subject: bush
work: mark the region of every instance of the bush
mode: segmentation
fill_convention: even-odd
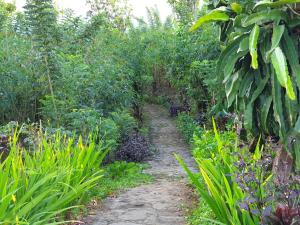
[[[201,135],[202,131],[202,129],[192,117],[187,114],[183,113],[182,113],[178,116],[177,121],[177,127],[184,137],[187,143],[191,143],[193,139],[194,134],[197,135]]]
[[[194,135],[193,140],[193,156],[196,158],[200,158],[205,159],[212,158],[216,155],[218,154],[218,144],[216,140],[214,132],[209,130],[206,130],[202,132],[200,136],[198,135]],[[230,149],[231,151],[234,147],[234,144],[237,138],[235,132],[231,131],[226,131],[219,134],[220,139],[226,148]]]
[[[135,133],[127,138],[123,143],[121,147],[116,151],[115,155],[115,159],[119,161],[136,162],[142,162],[146,160],[151,154],[151,153],[148,141],[145,138],[145,137],[138,133]]]
[[[139,165],[135,163],[131,162],[130,163],[117,161],[107,166],[105,170],[107,176],[112,179],[120,179],[120,178],[128,176],[130,174],[136,174],[141,171],[141,169]]]
[[[96,129],[99,129],[98,133],[99,131],[98,137],[101,138],[106,147],[111,149],[112,150],[116,150],[120,143],[120,139],[121,135],[120,134],[120,130],[116,123],[111,119],[109,119],[101,118],[100,120],[99,127]]]
[[[129,136],[135,131],[138,129],[138,124],[136,120],[129,112],[125,111],[117,110],[119,111],[113,112],[110,115],[111,119],[115,122],[119,129],[121,138],[124,139]]]

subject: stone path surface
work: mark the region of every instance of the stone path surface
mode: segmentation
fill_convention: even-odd
[[[145,112],[150,121],[151,137],[152,141],[158,152],[154,158],[149,163],[152,167],[145,172],[152,174],[155,178],[155,182],[151,184],[138,187],[130,190],[121,194],[116,198],[109,198],[104,201],[103,206],[100,211],[95,214],[92,225],[185,225],[185,209],[192,205],[193,196],[192,192],[186,183],[185,174],[174,157],[174,153],[181,155],[190,168],[196,168],[187,146],[178,132],[176,128],[175,121],[169,118],[167,110],[157,105],[146,105]]]

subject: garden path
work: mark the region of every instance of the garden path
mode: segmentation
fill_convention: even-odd
[[[96,225],[182,225],[186,223],[185,219],[185,215],[187,211],[193,204],[194,197],[193,192],[187,184],[187,180],[184,172],[174,157],[174,153],[180,154],[190,168],[196,168],[187,146],[176,128],[175,121],[170,118],[167,111],[163,107],[155,105],[146,105],[145,112],[150,124],[151,134],[151,140],[158,152],[154,158],[149,163],[152,167],[145,172],[152,174],[156,180],[151,184],[140,186],[127,191],[114,198],[108,198],[103,202],[103,206],[95,215],[91,224]]]

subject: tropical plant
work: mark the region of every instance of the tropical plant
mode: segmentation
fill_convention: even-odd
[[[49,94],[51,97],[53,108],[56,115],[57,113],[57,108],[55,100],[54,91],[54,82],[55,78],[59,76],[59,71],[56,58],[56,47],[59,39],[59,35],[57,27],[57,14],[54,8],[52,0],[39,1],[33,0],[27,0],[25,7],[26,22],[30,31],[29,35],[32,41],[33,48],[32,53],[34,56],[33,64],[34,66],[32,72],[34,76],[36,84],[35,89],[37,100],[38,101],[46,95]],[[43,87],[46,85],[48,88]],[[40,104],[38,108],[40,108]]]
[[[185,139],[187,143],[192,143],[194,135],[197,136],[202,136],[202,133],[203,131],[197,122],[192,117],[187,114],[183,113],[181,113],[177,118],[177,127],[182,134]]]
[[[187,173],[199,193],[214,213],[218,221],[210,221],[215,224],[238,225],[253,225],[260,224],[264,214],[272,211],[272,201],[267,200],[274,189],[270,189],[272,175],[267,171],[264,166],[260,165],[262,159],[261,148],[257,147],[254,155],[251,155],[247,149],[239,149],[237,142],[232,144],[232,138],[225,139],[221,138],[221,134],[217,131],[215,123],[213,120],[214,136],[212,139],[216,144],[212,146],[207,146],[208,149],[203,149],[202,154],[199,154],[200,145],[198,146],[199,142],[195,141],[194,146],[196,152],[195,159],[199,167],[201,179],[187,167],[179,155],[175,156]],[[227,142],[222,141],[227,139]]]
[[[260,134],[269,134],[279,136],[286,150],[289,150],[294,157],[296,170],[300,170],[300,148],[299,127],[300,123],[299,110],[299,90],[300,86],[299,73],[299,50],[298,52],[299,41],[298,37],[299,31],[299,14],[297,13],[299,0],[279,0],[277,1],[245,1],[241,2],[227,1],[211,1],[208,7],[212,10],[196,22],[191,29],[191,31],[197,30],[203,24],[209,22],[219,22],[221,25],[221,34],[220,39],[224,42],[225,47],[219,59],[217,69],[220,78],[225,85],[227,101],[227,107],[235,108],[239,112],[243,114],[245,127],[258,139]]]
[[[61,223],[64,219],[66,212],[85,199],[87,191],[94,187],[102,176],[103,172],[98,168],[107,151],[104,152],[100,144],[96,146],[92,135],[88,145],[84,145],[81,138],[76,145],[73,139],[66,139],[58,133],[53,140],[48,140],[40,133],[40,138],[39,147],[32,152],[22,149],[18,143],[18,132],[15,132],[9,147],[10,152],[6,159],[0,163],[0,186],[1,190],[0,199],[0,224],[54,224]]]

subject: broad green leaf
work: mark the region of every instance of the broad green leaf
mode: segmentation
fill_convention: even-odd
[[[240,52],[245,51],[249,49],[249,37],[246,37],[240,42],[238,52]]]
[[[285,28],[285,26],[283,25],[278,25],[274,24],[273,28],[272,43],[271,49],[269,50],[267,54],[267,58],[269,58],[271,54],[274,50],[274,49],[278,47],[283,35]]]
[[[204,16],[201,17],[190,29],[190,31],[194,31],[198,29],[202,24],[210,22],[223,21],[227,21],[229,20],[229,16],[224,12],[223,12],[218,9],[217,9],[210,12]]]
[[[286,123],[288,127],[294,127],[294,126],[296,122],[297,117],[299,113],[299,105],[297,101],[291,100],[286,94],[284,99],[285,103],[285,107]],[[295,84],[291,84],[294,86],[295,88]]]
[[[287,131],[285,123],[284,111],[283,106],[282,89],[279,82],[278,83],[278,79],[276,79],[273,68],[271,68],[271,72],[272,78],[271,76],[272,84],[272,90],[273,104],[274,116],[280,127],[279,134],[282,140],[283,139],[284,139]]]
[[[253,13],[242,20],[242,26],[246,27],[255,24],[262,24],[266,22],[275,21],[282,21],[280,20],[286,21],[288,20],[288,16],[287,13],[281,10],[273,9],[275,10],[267,10],[261,11],[257,13]]]
[[[253,127],[253,119],[254,107],[254,103],[261,94],[265,88],[267,83],[269,79],[269,77],[266,77],[263,79],[260,78],[261,75],[259,71],[257,69],[257,73],[256,71],[255,76],[259,77],[259,80],[257,88],[255,90],[252,95],[250,103],[247,105],[245,113],[245,127],[249,130],[254,130]]]
[[[268,130],[267,123],[267,119],[270,112],[271,105],[273,100],[271,95],[267,96],[269,97],[264,97],[264,98],[261,102],[261,111],[260,116],[261,120],[261,124],[264,129],[264,130]]]
[[[298,87],[300,90],[300,72],[299,55],[297,51],[297,46],[286,30],[284,33],[283,45],[283,49],[288,60],[289,64],[291,68],[292,74],[296,81]],[[295,38],[297,42],[297,37],[295,37]]]
[[[249,88],[250,90],[255,78],[253,73],[252,71],[248,71],[245,75],[241,82],[239,90],[239,97],[243,97],[247,96],[247,93],[249,93]]]
[[[239,72],[235,72],[237,73],[233,74],[225,85],[225,90],[227,99],[227,103],[228,103],[227,107],[230,107],[233,103],[236,98],[237,94],[238,94],[239,86]]]
[[[290,77],[288,73],[288,69],[286,59],[280,47],[276,47],[271,56],[272,63],[276,73],[278,81],[279,81],[280,85],[284,87],[286,89],[287,93],[287,94],[291,100],[295,100],[296,98],[292,84],[291,78]]]
[[[257,47],[260,30],[260,27],[256,24],[252,30],[250,34],[249,41],[249,48],[252,59],[252,64],[251,64],[253,69],[258,69],[258,58]]]
[[[298,17],[295,18],[289,21],[289,23],[287,24],[290,29],[292,29],[299,26],[300,24],[300,18]]]
[[[261,135],[258,140],[258,142],[256,146],[255,151],[253,155],[253,159],[256,161],[260,160],[262,156],[263,146],[261,149],[260,147],[261,139]]]
[[[234,40],[226,46],[226,47],[222,52],[219,58],[217,65],[217,69],[216,71],[220,74],[218,75],[222,77],[224,76],[223,72],[225,67],[226,67],[228,62],[228,58],[229,58],[236,54],[239,48],[239,45],[241,41],[245,36],[246,35],[243,35]],[[229,78],[231,74],[226,74],[224,78],[225,82]]]
[[[260,55],[262,56],[263,62],[265,65],[270,63],[270,57],[271,56],[267,57],[268,53],[271,48],[271,44],[270,40],[272,35],[267,33],[264,33],[264,37],[263,37],[261,42],[260,45],[259,52],[260,50]]]
[[[224,74],[225,78],[223,82],[226,83],[229,78],[231,77],[237,62],[239,62],[237,61],[248,53],[248,51],[241,51],[243,52],[238,52],[235,54],[234,54],[227,58],[227,63],[224,68]]]

